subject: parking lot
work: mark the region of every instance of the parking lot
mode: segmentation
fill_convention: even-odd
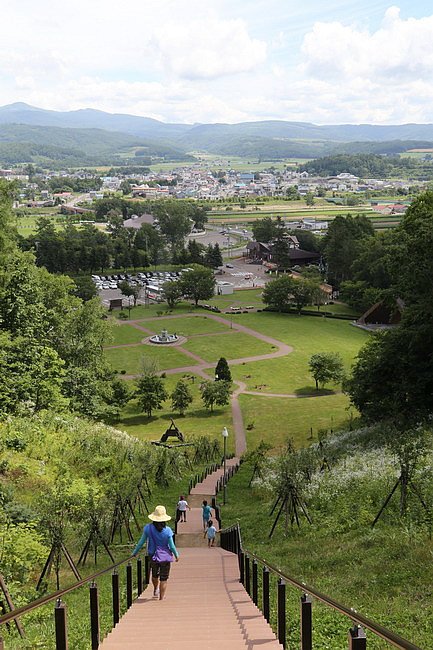
[[[147,271],[134,274],[127,273],[99,276],[94,274],[92,278],[98,290],[99,295],[103,304],[108,307],[111,300],[123,298],[124,307],[128,305],[128,298],[123,295],[118,287],[121,282],[126,280],[133,287],[141,287],[140,295],[136,302],[143,305],[161,302],[162,285],[168,281],[177,281],[182,273],[190,268],[179,271]],[[217,281],[229,282],[235,289],[263,287],[270,278],[264,273],[265,268],[259,265],[248,264],[244,258],[237,258],[226,263],[215,273]]]
[[[177,281],[181,275],[183,271],[177,271],[153,272],[149,271],[147,272],[139,272],[135,274],[115,274],[104,276],[93,275],[92,279],[97,288],[103,304],[109,306],[110,300],[123,298],[124,305],[128,305],[128,298],[124,296],[119,288],[119,284],[123,281],[127,281],[131,287],[141,287],[140,295],[136,304],[147,304],[161,301],[162,284],[168,281]]]

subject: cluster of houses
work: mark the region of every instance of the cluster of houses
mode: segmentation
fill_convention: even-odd
[[[124,174],[101,176],[101,189],[88,192],[91,201],[103,198],[107,194],[120,191],[122,184],[126,179],[130,183],[132,196],[149,199],[180,198],[195,198],[201,200],[218,200],[252,198],[270,196],[285,196],[294,188],[299,195],[318,194],[322,190],[328,192],[363,192],[369,190],[408,190],[409,181],[403,180],[361,179],[349,173],[341,173],[335,176],[325,177],[310,176],[306,171],[300,171],[287,167],[281,171],[270,169],[261,172],[228,170],[215,172],[204,162],[165,171],[129,174],[127,167]],[[46,190],[39,191],[37,183],[31,182],[24,169],[2,169],[0,173],[0,177],[21,181],[22,191],[22,198],[28,198],[29,193],[34,195],[35,208],[39,205],[47,205],[49,201],[57,202],[67,202],[68,197],[61,193],[53,194]],[[90,170],[47,171],[41,179],[46,181],[53,177],[87,179],[95,178],[98,174]],[[389,208],[384,214],[399,214],[405,210],[397,205]],[[414,186],[414,180],[409,183]]]

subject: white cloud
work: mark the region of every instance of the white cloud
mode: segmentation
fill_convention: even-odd
[[[291,0],[275,18],[280,0],[272,0],[270,6],[263,0],[241,0],[235,5],[225,0],[162,0],[127,0],[120,6],[112,0],[65,0],[54,8],[51,0],[21,1],[8,4],[0,23],[0,105],[21,100],[45,108],[61,110],[89,107],[148,116],[167,121],[198,122],[231,122],[261,119],[282,119],[322,123],[361,122],[393,123],[433,121],[433,16],[403,19],[397,7],[388,7],[376,29],[366,28],[373,4],[376,14],[385,0],[364,4],[335,2],[334,10],[327,4],[327,14],[315,0],[301,12]],[[351,4],[350,14],[364,23],[346,23],[337,8]],[[311,16],[337,15],[339,19],[310,23]],[[302,42],[298,38],[301,31],[306,32]]]
[[[302,48],[302,53],[304,58],[303,71],[309,75],[324,78],[338,78],[342,80],[359,77],[383,81],[389,84],[398,81],[411,80],[417,76],[426,76],[433,77],[433,15],[418,19],[410,18],[406,20],[401,20],[399,7],[392,6],[386,11],[381,27],[376,31],[371,33],[353,26],[344,25],[338,22],[324,23],[316,23],[311,31],[305,36]]]
[[[267,47],[265,42],[257,39],[252,39],[249,35],[245,22],[241,20],[222,20],[212,13],[207,16],[192,20],[180,29],[177,22],[166,23],[161,29],[156,31],[151,40],[155,47],[163,63],[170,71],[183,78],[192,79],[210,79],[253,70],[265,61]]]

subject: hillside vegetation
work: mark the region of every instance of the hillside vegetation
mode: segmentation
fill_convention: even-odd
[[[224,511],[225,524],[240,522],[244,547],[296,579],[312,586],[424,648],[430,645],[429,623],[433,614],[431,595],[433,576],[430,559],[433,551],[431,508],[433,493],[430,470],[433,459],[433,438],[429,432],[424,439],[423,448],[411,475],[416,490],[408,490],[407,507],[402,517],[402,490],[398,489],[373,528],[373,523],[400,474],[401,448],[383,426],[343,432],[330,438],[322,437],[310,449],[294,453],[290,443],[280,457],[265,458],[251,448],[240,471],[230,482],[228,489],[228,505]],[[317,648],[345,648],[349,620],[314,602],[314,643]],[[299,592],[288,586],[288,647],[299,647]],[[295,490],[311,520],[310,525],[298,504],[299,528],[294,517],[290,496]],[[270,514],[278,495],[288,496],[288,507],[284,508],[270,540],[269,536],[281,504]],[[368,633],[368,648],[385,650],[389,645]],[[417,492],[430,507],[424,509]]]
[[[71,166],[79,164],[120,164],[119,154],[139,146],[145,156],[158,157],[174,160],[188,158],[182,148],[169,145],[158,141],[145,139],[124,133],[108,131],[102,129],[64,128],[48,126],[17,124],[0,124],[0,162],[11,164],[26,162],[58,162]]]

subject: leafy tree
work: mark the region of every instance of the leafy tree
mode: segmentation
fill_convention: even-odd
[[[200,386],[200,391],[203,402],[206,408],[212,412],[213,412],[214,405],[221,406],[226,406],[229,402],[231,391],[231,386],[230,382],[224,381],[217,381],[213,382],[209,381],[204,381]]]
[[[255,241],[259,242],[268,243],[274,240],[277,233],[277,229],[275,221],[270,217],[263,217],[265,218],[255,221],[252,226],[252,230]]]
[[[377,302],[381,300],[385,294],[379,289],[369,286],[365,281],[346,281],[341,284],[340,291],[340,298],[349,305],[360,312],[364,312]]]
[[[177,281],[168,281],[162,284],[162,295],[164,299],[167,303],[169,307],[173,309],[182,299],[182,289],[180,283]]]
[[[185,272],[178,281],[183,293],[186,297],[195,301],[195,305],[197,306],[199,300],[206,300],[211,298],[214,294],[215,283],[216,283],[212,270],[202,267],[198,267],[190,271]]]
[[[171,394],[172,406],[173,410],[177,411],[183,416],[188,407],[192,402],[193,398],[189,388],[185,380],[181,379],[177,383],[174,390]]]
[[[157,203],[152,206],[152,213],[158,221],[160,230],[166,239],[171,248],[172,252],[182,245],[186,236],[191,232],[193,221],[190,217],[188,204],[173,200],[164,200]]]
[[[168,394],[165,389],[163,380],[161,377],[148,375],[141,376],[137,383],[136,395],[138,399],[138,403],[141,410],[145,412],[149,419],[151,416],[153,411],[162,408],[162,403],[168,398]]]
[[[299,314],[300,314],[303,307],[312,303],[314,296],[320,287],[319,283],[309,279],[299,278],[294,280],[292,291],[292,300],[296,306]]]
[[[279,311],[283,311],[289,307],[292,302],[293,292],[297,281],[293,279],[290,275],[284,275],[267,283],[263,291],[262,297],[263,301],[266,305]]]
[[[227,360],[222,356],[217,363],[215,370],[215,377],[216,381],[227,381],[231,383],[232,378],[229,366]]]
[[[138,299],[140,295],[141,287],[139,286],[134,286],[130,285],[128,281],[124,280],[118,284],[118,288],[121,290],[122,294],[128,297],[132,296],[134,301],[134,306],[136,306]]]
[[[344,371],[343,362],[340,355],[337,353],[318,353],[311,356],[309,363],[309,368],[312,375],[315,380],[317,391],[319,387],[323,388],[325,384],[331,381],[336,383],[342,380],[344,376]]]
[[[139,250],[143,250],[152,264],[156,265],[164,261],[166,257],[165,244],[164,238],[160,232],[150,224],[142,224],[139,230],[137,231],[135,239],[135,245]]]
[[[292,187],[288,187],[286,191],[286,195],[287,199],[291,201],[300,199],[300,197],[297,186],[290,186]]]
[[[115,378],[111,383],[111,394],[106,401],[116,410],[113,414],[117,417],[119,416],[120,412],[132,398],[131,392],[127,384],[123,379]]]
[[[277,265],[279,269],[287,269],[291,267],[289,238],[288,232],[281,217],[277,217],[276,222],[276,230],[275,237],[272,248],[272,261]]]
[[[306,251],[317,252],[319,251],[319,243],[317,235],[312,232],[308,230],[298,229],[289,230],[289,234],[297,237],[301,249]]]
[[[85,275],[81,275],[74,278],[74,280],[76,287],[73,292],[75,296],[79,298],[84,301],[90,300],[98,295],[97,289],[95,284],[89,276]]]
[[[433,376],[431,359],[433,358],[433,330],[431,322],[428,318],[421,320],[418,311],[409,309],[404,312],[402,324],[394,329],[374,334],[361,349],[352,370],[352,376],[345,386],[353,404],[368,421],[389,420],[399,427],[409,427],[429,418],[433,412]]]
[[[64,363],[51,347],[39,344],[35,339],[18,336],[12,339],[5,333],[0,335],[0,371],[2,378],[0,389],[0,413],[32,413],[51,408],[64,408],[66,403],[61,394],[62,384],[64,373]]]
[[[12,250],[16,244],[16,232],[11,208],[15,190],[16,190],[16,185],[4,179],[0,179],[0,263],[2,260],[4,255]]]
[[[349,215],[347,217],[337,216],[330,224],[323,241],[323,251],[326,259],[328,280],[338,288],[343,281],[352,279],[352,265],[359,256],[363,239],[374,236],[374,230],[369,220],[363,216],[359,216],[353,217]]]
[[[305,196],[305,202],[307,206],[313,206],[314,204],[314,195],[312,192],[308,192]]]
[[[119,188],[122,192],[124,196],[131,194],[131,183],[125,179],[125,180],[122,181]]]

